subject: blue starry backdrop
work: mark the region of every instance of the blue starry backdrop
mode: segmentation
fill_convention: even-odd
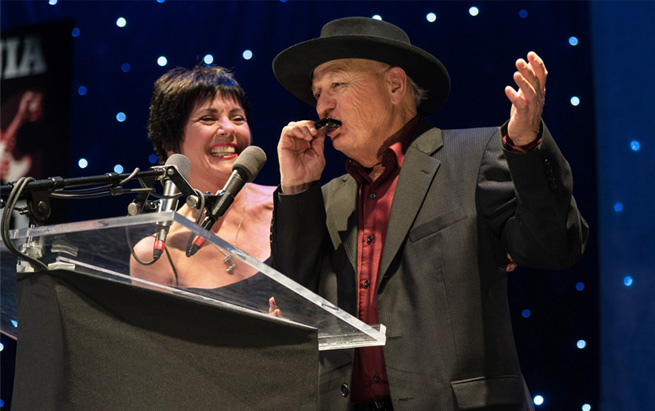
[[[276,82],[270,64],[277,53],[292,44],[318,36],[323,23],[346,15],[375,17],[401,26],[414,43],[438,57],[451,73],[452,91],[445,108],[429,118],[441,129],[498,125],[507,120],[510,106],[502,90],[513,83],[514,61],[533,49],[545,60],[549,73],[544,118],[573,169],[576,200],[592,231],[586,255],[573,269],[554,272],[520,268],[510,276],[510,298],[516,338],[523,368],[537,410],[607,410],[652,409],[655,401],[655,309],[653,268],[655,195],[647,178],[655,172],[652,125],[655,54],[653,45],[655,8],[652,2],[426,1],[189,1],[155,0],[128,1],[4,0],[1,5],[2,30],[61,21],[69,22],[73,53],[70,89],[66,97],[70,99],[69,134],[57,137],[70,151],[57,159],[65,178],[92,176],[148,169],[157,161],[146,135],[149,102],[154,81],[172,67],[214,64],[232,69],[250,98],[253,144],[264,148],[269,160],[255,181],[276,186],[279,178],[275,147],[282,127],[292,120],[317,118],[314,109],[296,100]],[[125,215],[131,197],[123,195],[101,200],[70,201],[55,219],[70,221]],[[10,406],[14,343],[3,336],[2,367],[2,405]],[[343,173],[344,158],[328,146],[328,165],[323,177],[327,180]]]

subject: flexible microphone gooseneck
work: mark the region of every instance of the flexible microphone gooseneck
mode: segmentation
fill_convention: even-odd
[[[158,211],[160,212],[171,211],[175,211],[177,208],[180,191],[171,178],[167,177],[164,182],[163,196]],[[179,174],[186,181],[189,174],[191,165],[189,159],[185,156],[181,154],[173,154],[166,160],[165,168],[174,167]],[[159,259],[164,251],[167,234],[171,223],[167,222],[160,224],[155,237],[155,242],[153,246],[153,256],[154,260]]]
[[[236,196],[246,183],[254,180],[266,161],[266,155],[261,148],[254,146],[249,146],[238,156],[232,167],[232,173],[223,188],[216,195],[218,198],[206,212],[206,216],[200,227],[209,230],[218,219],[223,216],[233,202]],[[205,239],[201,237],[196,237],[187,251],[187,256],[189,257],[195,254],[205,243]]]

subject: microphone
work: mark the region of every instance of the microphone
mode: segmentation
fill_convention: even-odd
[[[158,212],[175,211],[177,208],[180,191],[171,178],[167,178],[163,184],[164,188],[163,193],[164,198],[160,201]],[[185,156],[181,154],[173,154],[167,160],[165,166],[168,170],[175,169],[171,174],[167,170],[167,175],[178,174],[186,181],[188,177],[191,165],[189,159]],[[153,246],[153,258],[155,261],[159,259],[164,251],[167,234],[171,223],[168,221],[160,224],[157,232],[155,236],[155,242]]]
[[[206,216],[201,227],[209,231],[218,218],[223,216],[234,200],[236,196],[246,183],[254,180],[266,161],[266,155],[262,149],[256,146],[249,146],[238,156],[232,167],[232,173],[223,188],[216,195],[218,198],[206,212]],[[201,237],[196,237],[187,251],[187,258],[193,255],[205,244],[205,239]]]

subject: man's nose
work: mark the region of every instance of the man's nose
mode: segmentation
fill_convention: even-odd
[[[319,118],[324,118],[329,117],[330,113],[335,107],[335,102],[334,98],[330,97],[328,93],[321,93],[317,101],[316,109],[319,116]]]

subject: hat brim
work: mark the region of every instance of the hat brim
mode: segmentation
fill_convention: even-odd
[[[315,107],[316,102],[311,90],[313,70],[320,64],[337,59],[356,58],[374,60],[403,68],[409,77],[420,87],[428,92],[427,97],[418,108],[421,113],[427,115],[434,113],[445,103],[450,89],[450,80],[447,70],[437,58],[417,47],[403,42],[370,36],[354,35],[345,35],[307,40],[290,47],[279,53],[273,61],[273,71],[279,82],[290,92],[301,100]]]

